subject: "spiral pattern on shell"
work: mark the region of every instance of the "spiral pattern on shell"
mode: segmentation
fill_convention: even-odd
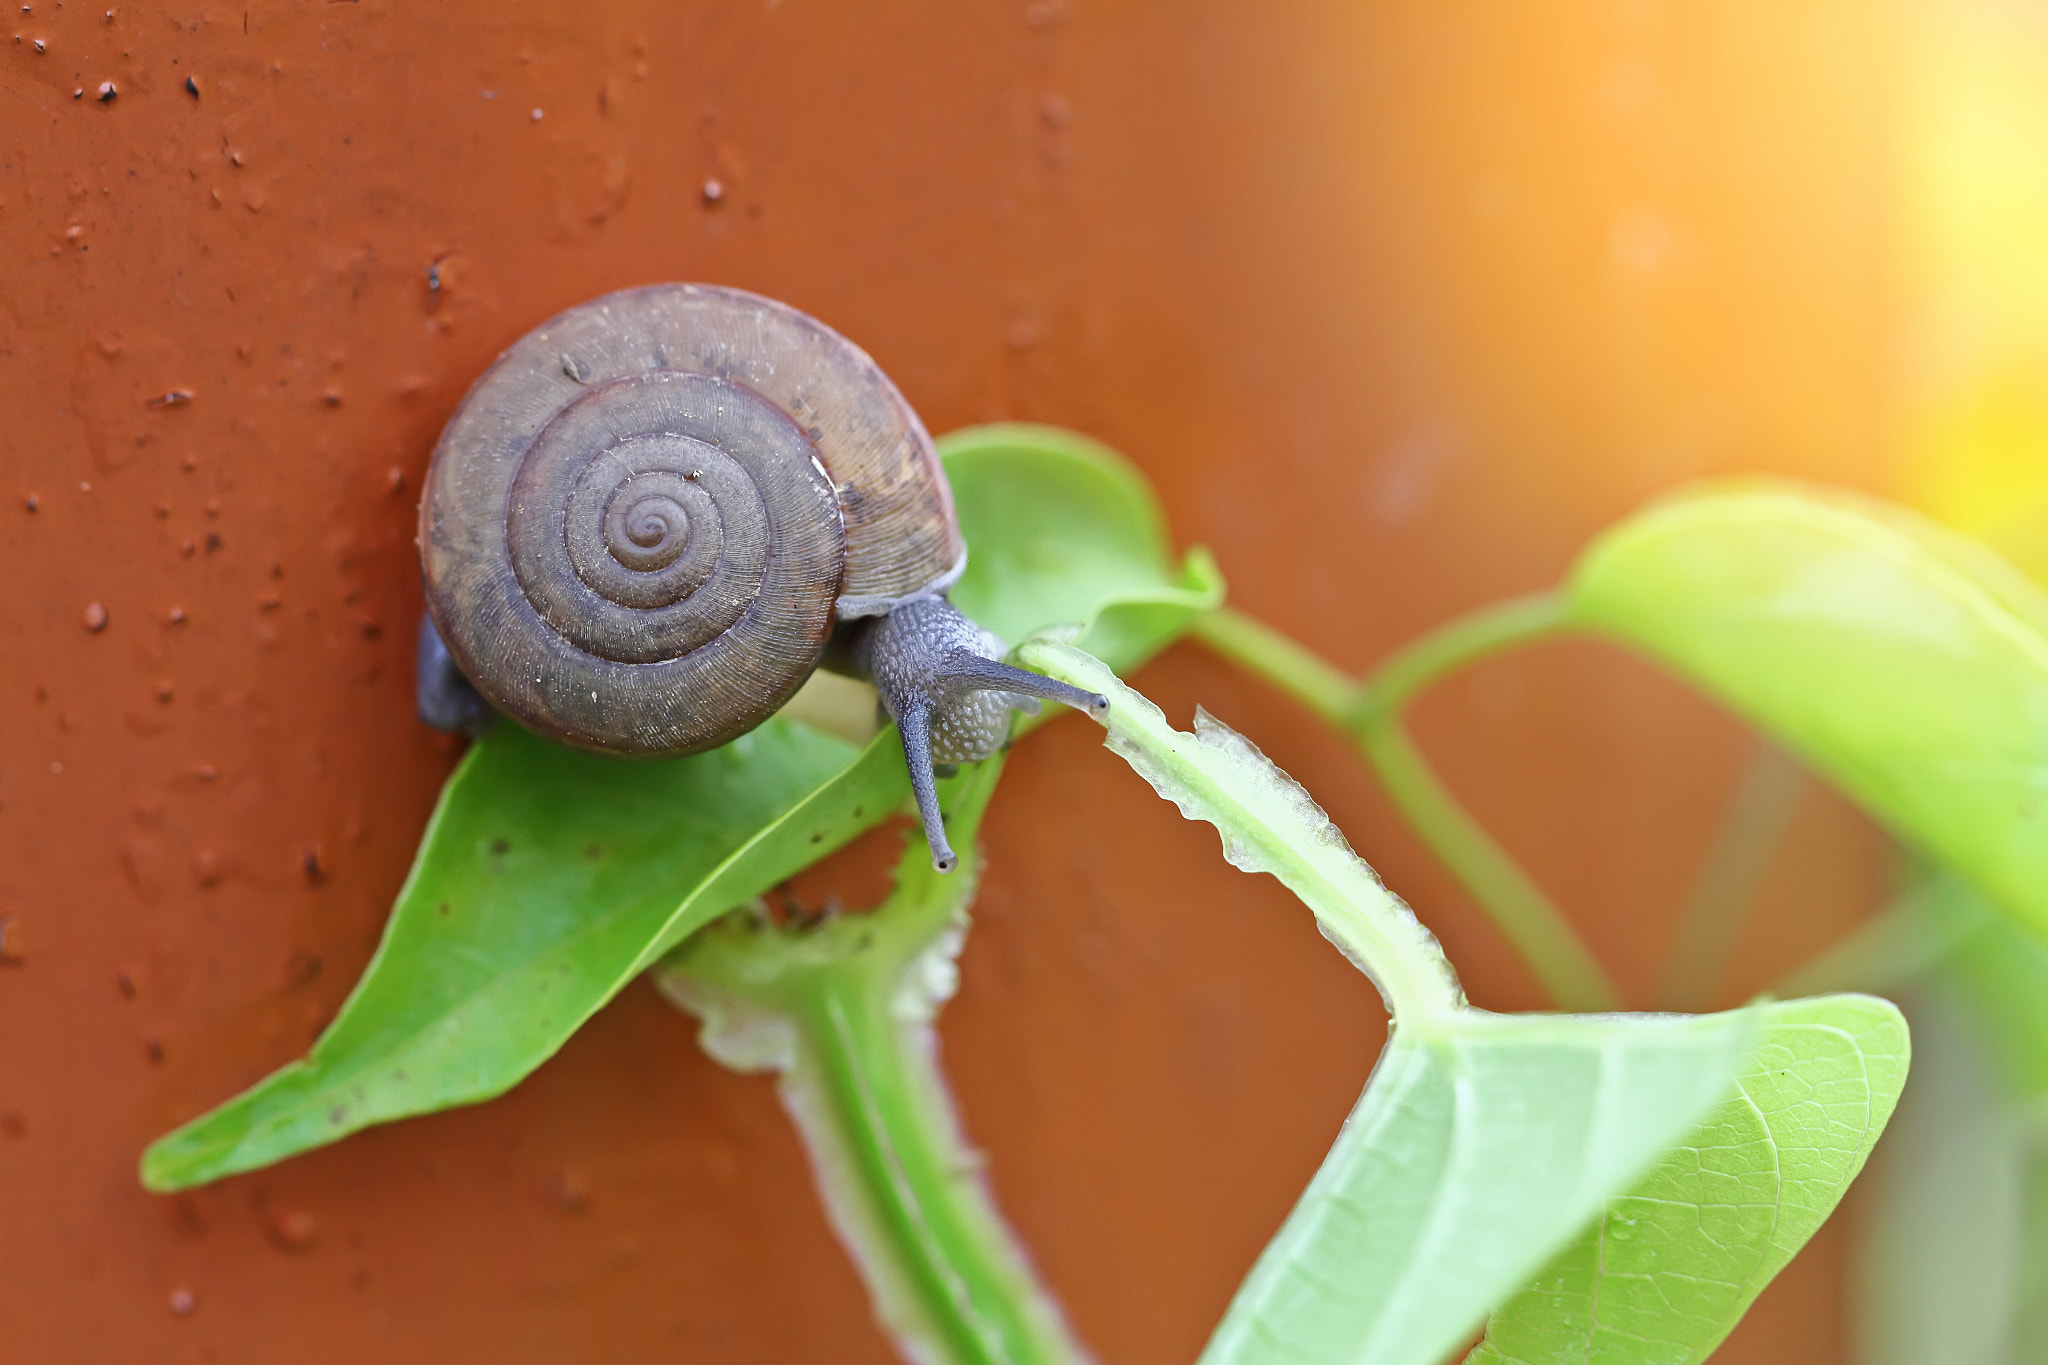
[[[746,732],[782,706],[818,664],[851,574],[849,508],[885,512],[910,529],[937,528],[892,557],[868,545],[872,569],[858,581],[892,593],[938,577],[959,543],[943,481],[917,420],[864,354],[803,314],[748,294],[699,286],[665,286],[608,296],[531,332],[477,382],[437,446],[422,504],[422,551],[430,611],[457,664],[494,705],[534,731],[579,747],[629,754],[694,753]]]
[[[538,434],[513,479],[506,528],[511,564],[523,592],[552,630],[586,654],[618,663],[648,665],[687,656],[735,627],[752,607],[822,646],[838,576],[842,532],[832,488],[803,437],[779,409],[743,387],[703,375],[658,370],[587,389]],[[790,660],[807,674],[816,655]]]

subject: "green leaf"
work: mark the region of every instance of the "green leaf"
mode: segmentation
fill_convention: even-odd
[[[1899,508],[1854,495],[1761,481],[1709,489],[1653,506],[1604,533],[1577,563],[1568,589],[1573,619],[1661,662],[1748,717],[1829,777],[1911,844],[1962,874],[2034,933],[2048,936],[2048,595],[1985,548]]]
[[[997,424],[957,430],[938,441],[970,552],[967,572],[950,596],[966,615],[1011,644],[1052,625],[1083,627],[1079,643],[1120,671],[1134,668],[1180,634],[1194,617],[1222,603],[1223,581],[1208,551],[1196,547],[1175,570],[1157,500],[1142,474],[1107,446],[1059,428],[1022,424]]]
[[[1420,1035],[1402,1026],[1383,1054],[1372,1080],[1306,1192],[1237,1295],[1201,1360],[1210,1364],[1283,1361],[1431,1365],[1467,1338],[1485,1315],[1663,1151],[1684,1137],[1727,1087],[1754,1034],[1743,1013],[1703,1016],[1497,1016],[1469,1010]]]
[[[448,783],[375,958],[336,1019],[307,1057],[152,1145],[143,1159],[143,1183],[153,1190],[179,1189],[273,1162],[378,1122],[488,1098],[507,1089],[551,1054],[633,975],[689,932],[839,846],[904,802],[908,786],[893,729],[860,751],[788,721],[772,720],[746,737],[711,753],[666,762],[626,763],[566,750],[506,723],[477,742]]]
[[[1304,791],[1240,736],[1200,713],[1194,735],[1173,731],[1156,708],[1083,653],[1066,646],[1035,640],[1019,656],[1051,675],[1110,696],[1107,744],[1188,816],[1217,826],[1227,859],[1243,870],[1272,873],[1307,903],[1322,929],[1380,988],[1395,1013],[1395,1028],[1370,1082],[1313,1181],[1236,1296],[1202,1358],[1209,1365],[1281,1362],[1434,1365],[1589,1221],[1606,1201],[1635,1181],[1726,1095],[1757,1033],[1753,1011],[1699,1017],[1494,1015],[1466,1006],[1435,942],[1354,853]]]
[[[478,742],[448,782],[375,958],[313,1053],[155,1143],[144,1156],[141,1178],[150,1189],[179,1189],[264,1165],[380,1122],[492,1097],[530,1073],[633,976],[702,924],[807,866],[898,809],[908,796],[900,745],[892,728],[861,748],[811,726],[779,718],[716,752],[676,761],[628,762],[560,750],[506,723]],[[1155,505],[1141,478],[1112,453],[1079,438],[1032,427],[1001,441],[972,433],[951,442],[968,490],[961,523],[976,556],[963,597],[1017,633],[1048,624],[1094,621],[1137,663],[1221,592],[1196,556],[1173,587]],[[1079,527],[1087,544],[1063,540]]]
[[[1690,1365],[1707,1359],[1759,1293],[1829,1216],[1877,1141],[1905,1082],[1908,1042],[1904,1019],[1889,1002],[1866,996],[1829,996],[1763,1007],[1761,1040],[1738,1077],[1737,1091],[1625,1194],[1610,1200],[1585,1230],[1492,1317],[1485,1342],[1466,1359],[1476,1365]]]

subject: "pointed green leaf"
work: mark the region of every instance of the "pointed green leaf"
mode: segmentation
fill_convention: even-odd
[[[1370,1082],[1317,1175],[1240,1290],[1201,1359],[1207,1364],[1435,1365],[1616,1195],[1692,1129],[1729,1088],[1757,1033],[1752,1011],[1702,1017],[1497,1015],[1466,1007],[1434,941],[1356,855],[1304,791],[1241,737],[1204,714],[1194,735],[1174,731],[1155,708],[1093,659],[1067,646],[1034,640],[1019,655],[1051,675],[1110,696],[1107,744],[1188,816],[1217,826],[1228,859],[1243,870],[1272,873],[1308,904],[1323,931],[1380,986],[1395,1013],[1395,1029]]]
[[[625,763],[572,752],[502,724],[476,744],[448,783],[375,959],[310,1056],[154,1143],[143,1158],[143,1183],[159,1191],[199,1184],[332,1141],[369,1124],[489,1098],[528,1074],[640,969],[695,928],[836,848],[901,804],[908,789],[893,729],[860,751],[800,726],[776,719],[725,748],[678,761]]]
[[[1833,780],[1907,841],[1962,874],[2035,933],[2048,936],[2048,595],[1988,549],[1899,508],[1853,494],[1747,481],[1655,504],[1602,535],[1576,565],[1568,590],[1574,619],[1659,661],[1744,714]]]
[[[950,597],[971,618],[1012,644],[1049,625],[1083,626],[1082,645],[1120,671],[1132,669],[1179,635],[1196,615],[1221,604],[1224,584],[1210,555],[1198,547],[1175,569],[1157,499],[1141,473],[1107,446],[1059,428],[1022,424],[998,424],[957,430],[938,442],[970,549],[968,569]]]
[[[1401,1025],[1322,1167],[1236,1297],[1201,1359],[1208,1365],[1279,1362],[1434,1365],[1614,1195],[1692,1128],[1726,1089],[1754,1034],[1748,1016],[1495,1016],[1469,1010],[1418,1036]]]
[[[1467,1358],[1472,1365],[1690,1365],[1706,1360],[1759,1293],[1831,1213],[1882,1132],[1906,1078],[1907,1036],[1904,1020],[1889,1002],[1866,996],[1829,996],[1763,1007],[1761,1040],[1741,1070],[1735,1094],[1723,1100],[1685,1142],[1669,1151],[1626,1193],[1608,1201],[1585,1230],[1492,1317],[1485,1342]]]
[[[889,729],[861,748],[810,726],[779,718],[716,752],[667,762],[630,762],[568,752],[503,724],[477,744],[448,782],[375,958],[335,1021],[307,1057],[153,1144],[143,1159],[143,1183],[154,1189],[178,1189],[277,1161],[375,1123],[488,1098],[508,1088],[546,1059],[626,982],[698,926],[808,865],[898,809],[908,795],[899,742]],[[978,566],[961,592],[1016,632],[1068,621],[1113,625],[1132,662],[1163,644],[1221,591],[1191,559],[1192,588],[1173,587],[1155,505],[1141,479],[1112,452],[1041,428],[1004,440],[956,439],[968,496],[961,517]],[[1086,546],[1069,545],[1061,528],[1081,528]]]

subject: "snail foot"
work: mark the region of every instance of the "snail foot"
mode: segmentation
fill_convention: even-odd
[[[416,705],[419,718],[433,728],[452,733],[478,736],[495,724],[497,713],[456,665],[430,614],[422,613],[417,639],[416,678]]]

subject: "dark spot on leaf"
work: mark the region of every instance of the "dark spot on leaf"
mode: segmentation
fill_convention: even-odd
[[[340,1125],[347,1118],[347,1108],[343,1105],[336,1105],[329,1109],[327,1117],[330,1125]]]
[[[509,851],[509,841],[503,837],[493,838],[490,844],[490,851],[493,855],[502,856]]]

